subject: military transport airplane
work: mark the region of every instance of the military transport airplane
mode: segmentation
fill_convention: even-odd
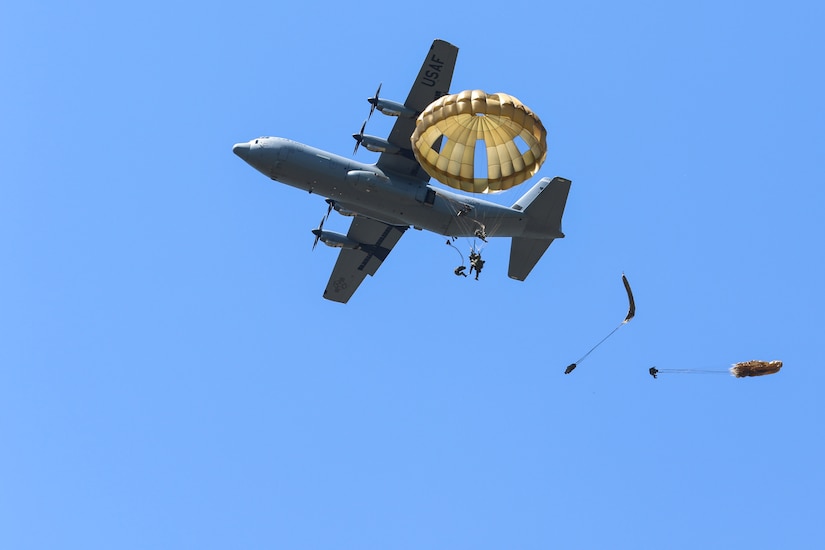
[[[346,304],[367,275],[373,275],[408,228],[424,229],[449,237],[512,237],[508,276],[523,281],[555,238],[563,238],[561,222],[571,182],[562,178],[543,178],[510,207],[463,195],[429,184],[430,177],[414,158],[410,141],[418,115],[433,101],[448,93],[459,48],[442,40],[434,40],[404,104],[378,97],[381,89],[369,100],[372,109],[397,118],[387,139],[360,133],[353,135],[357,145],[381,154],[376,164],[366,164],[284,138],[263,137],[234,145],[233,152],[269,178],[327,198],[328,209],[354,218],[346,235],[322,229],[323,223],[312,232],[319,241],[341,250],[324,293],[326,299]]]

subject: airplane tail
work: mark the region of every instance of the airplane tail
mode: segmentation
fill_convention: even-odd
[[[523,211],[527,216],[527,226],[523,235],[512,239],[508,276],[513,279],[524,281],[554,239],[564,237],[561,227],[562,217],[572,181],[559,177],[552,178],[543,178],[514,204],[512,208]]]

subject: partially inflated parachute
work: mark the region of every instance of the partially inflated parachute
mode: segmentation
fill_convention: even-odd
[[[527,107],[514,97],[504,93],[488,94],[480,90],[470,90],[439,98],[419,115],[411,141],[415,157],[428,174],[445,185],[473,193],[485,193],[503,191],[521,183],[533,176],[547,158],[546,131],[539,118]],[[476,174],[478,143],[483,142],[486,158],[486,174]],[[434,149],[441,143],[440,151]]]
[[[685,368],[687,369],[658,369],[654,366],[649,369],[649,372],[655,379],[659,373],[668,374],[724,374],[729,373],[737,378],[763,376],[777,373],[783,367],[783,362],[778,360],[771,361],[751,360],[733,364],[729,370],[702,369]]]
[[[629,322],[635,315],[636,308],[635,301],[628,279],[623,272],[622,279],[628,298],[628,312],[624,320],[606,336],[575,362],[567,366],[565,370],[565,374],[569,374],[585,359],[620,328]]]
[[[765,361],[751,360],[734,364],[730,370],[731,374],[738,378],[758,376],[773,374],[777,373],[781,369],[783,365],[782,361]]]

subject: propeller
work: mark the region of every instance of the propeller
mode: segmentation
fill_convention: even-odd
[[[320,223],[318,228],[312,231],[312,232],[315,236],[314,242],[313,243],[312,250],[314,251],[315,248],[320,239],[322,233],[324,222],[326,218],[327,217],[323,217]]]
[[[368,99],[368,101],[371,105],[370,112],[368,117],[368,121],[378,104],[379,96],[382,87],[382,83],[380,83],[374,97]]]
[[[356,140],[356,144],[353,152],[353,156],[356,153],[363,140],[364,136],[364,132],[367,120],[365,120],[361,128],[359,133],[351,135]]]
[[[329,216],[332,210],[334,205],[333,201],[328,199],[326,202],[329,204],[328,209],[325,215],[320,222],[318,228],[312,231],[315,236],[314,242],[312,248],[313,251],[320,239],[323,229],[324,224],[326,220]]]

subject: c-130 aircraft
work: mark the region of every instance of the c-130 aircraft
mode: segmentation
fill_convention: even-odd
[[[508,276],[523,282],[554,239],[563,237],[561,222],[571,182],[563,178],[543,178],[510,207],[449,191],[429,184],[430,177],[415,159],[410,140],[419,114],[433,101],[448,94],[458,51],[455,45],[435,39],[423,63],[404,104],[378,97],[381,89],[369,100],[372,109],[397,118],[387,139],[361,133],[353,135],[357,145],[381,154],[376,164],[366,164],[281,137],[262,137],[232,146],[234,153],[269,178],[327,198],[327,217],[332,210],[354,218],[346,235],[323,229],[323,221],[313,232],[318,240],[341,250],[323,295],[328,300],[347,303],[367,275],[373,275],[408,228],[423,229],[449,237],[512,237]]]

